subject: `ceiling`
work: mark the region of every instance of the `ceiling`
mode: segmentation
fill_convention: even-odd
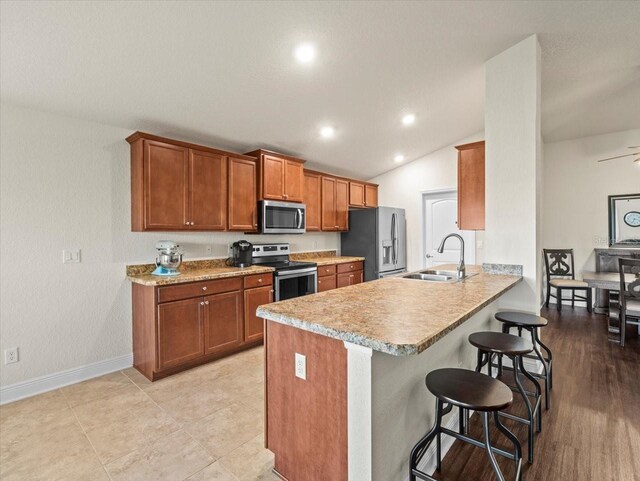
[[[484,129],[484,62],[533,33],[538,33],[543,55],[543,137],[548,142],[640,127],[640,51],[637,34],[640,21],[640,2],[123,2],[116,1],[83,3],[4,1],[0,4],[0,96],[4,102],[244,152],[260,146],[303,157],[313,166],[367,179],[397,166],[392,159],[400,152],[410,161]],[[314,64],[300,65],[291,53],[300,42],[312,42],[318,50]],[[416,124],[407,128],[399,121],[405,112],[415,112]],[[322,139],[318,130],[328,124],[336,130],[334,139]]]

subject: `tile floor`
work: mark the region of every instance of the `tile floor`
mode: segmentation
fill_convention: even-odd
[[[273,455],[263,447],[263,351],[260,347],[151,383],[133,368],[107,375],[0,407],[0,479],[7,481],[19,480],[74,481],[184,481],[279,481],[278,477],[272,473]]]

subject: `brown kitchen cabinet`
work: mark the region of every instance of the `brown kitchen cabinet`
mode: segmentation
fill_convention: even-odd
[[[322,212],[321,215],[321,226],[323,231],[348,231],[349,183],[347,180],[329,176],[322,176],[321,183]]]
[[[212,295],[204,298],[204,326],[205,354],[210,354],[227,351],[238,347],[243,342],[243,294],[241,290],[231,292]]]
[[[244,295],[245,313],[246,311],[244,328],[245,330],[245,340],[248,342],[262,340],[264,331],[264,320],[256,315],[256,310],[259,306],[273,302],[273,290],[272,286],[267,286],[244,290]]]
[[[229,172],[230,155],[235,161],[254,162],[253,176],[256,172],[254,158],[139,132],[126,138],[131,146],[131,231],[223,231],[228,229],[228,212],[234,212],[229,204],[231,195],[238,196],[236,187],[232,193],[229,184]],[[242,202],[247,203],[250,197],[254,200],[248,205],[256,204],[256,180],[243,179],[246,184],[242,186]]]
[[[349,206],[354,207],[365,207],[365,185],[360,182],[349,181]]]
[[[262,343],[262,320],[255,315],[257,306],[272,302],[272,273],[161,286],[148,286],[132,283],[133,315],[133,346],[134,366],[149,379],[153,381],[180,371]]]
[[[164,370],[184,363],[203,356],[204,352],[203,332],[204,302],[201,298],[169,302],[158,306],[158,322],[157,326],[158,346],[158,370]]]
[[[242,158],[229,157],[229,199],[228,222],[228,230],[248,232],[257,231],[258,227],[258,219],[256,194],[257,188],[256,184],[257,180],[257,167],[255,161]]]
[[[303,202],[304,193],[304,175],[303,160],[282,154],[260,149],[244,154],[256,157],[258,160],[258,200],[279,200],[293,202]]]
[[[374,184],[365,184],[365,207],[372,208],[378,207],[378,186]]]
[[[332,265],[318,266],[318,292],[321,292],[364,282],[364,266],[362,261],[355,261],[357,262],[340,263]]]
[[[458,153],[458,228],[462,230],[485,230],[485,142],[481,141],[468,144],[456,146]]]
[[[321,231],[321,223],[322,201],[321,194],[322,190],[321,185],[321,174],[312,172],[305,170],[304,175],[304,202],[306,206],[306,231]]]

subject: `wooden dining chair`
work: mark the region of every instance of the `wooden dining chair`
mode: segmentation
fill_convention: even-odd
[[[575,279],[574,258],[573,249],[543,249],[547,279],[546,302],[545,304],[548,309],[551,296],[556,299],[558,312],[562,309],[562,294],[563,290],[568,290],[572,292],[572,307],[574,307],[576,300],[586,301],[588,312],[592,313],[592,291],[586,282]],[[575,292],[585,291],[585,295],[579,295]],[[555,294],[552,293],[552,289],[555,289]]]
[[[620,345],[624,347],[625,341],[625,329],[628,324],[636,325],[640,331],[640,276],[640,259],[623,258],[619,258],[620,286],[620,293],[619,297],[620,307]],[[636,278],[626,286],[625,273],[636,274]]]

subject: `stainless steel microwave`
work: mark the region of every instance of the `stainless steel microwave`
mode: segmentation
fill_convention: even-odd
[[[261,233],[268,234],[302,234],[306,232],[306,205],[301,203],[284,202],[280,201],[265,200],[260,203],[260,219],[261,223],[260,228]]]

